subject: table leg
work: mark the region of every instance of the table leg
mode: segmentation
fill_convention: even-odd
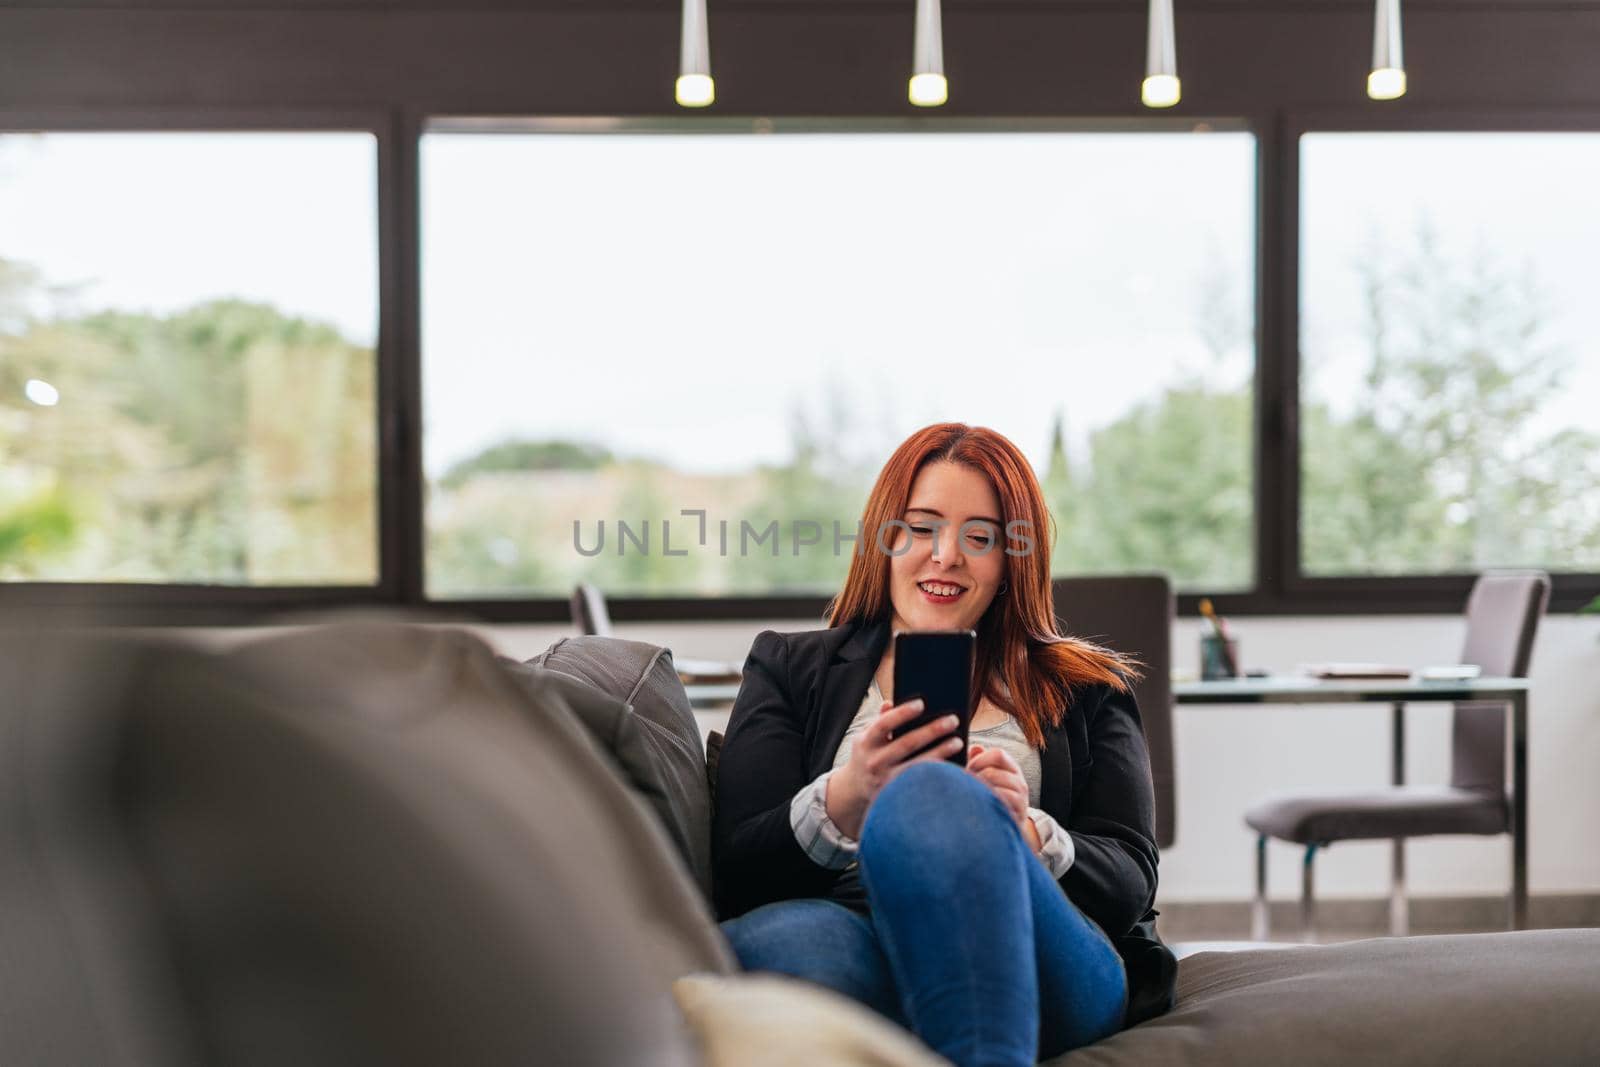
[[[1405,784],[1405,702],[1397,701],[1392,704],[1391,723],[1392,784],[1399,786]]]
[[[1409,932],[1408,904],[1405,886],[1405,838],[1395,837],[1391,842],[1390,936],[1406,936]],[[1405,757],[1405,702],[1397,701],[1392,704],[1391,726],[1392,782],[1394,786],[1403,786],[1406,780]]]
[[[1510,811],[1512,855],[1511,929],[1526,929],[1528,902],[1527,840],[1528,788],[1527,747],[1527,693],[1518,693],[1512,701],[1512,733]]]

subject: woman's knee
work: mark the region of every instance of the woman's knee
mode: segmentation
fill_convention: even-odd
[[[912,846],[923,850],[940,840],[969,843],[978,834],[1011,821],[1010,814],[985,783],[962,768],[946,761],[931,761],[910,765],[895,776],[880,790],[867,811],[859,844],[864,854],[878,849]]]

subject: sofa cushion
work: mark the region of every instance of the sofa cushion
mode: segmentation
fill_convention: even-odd
[[[508,668],[523,678],[544,671],[567,697],[576,714],[660,820],[707,901],[712,899],[710,844],[710,795],[699,727],[667,649],[651,644],[606,636],[590,635],[562,639],[522,666],[506,660]]]
[[[1170,1012],[1096,1044],[1048,1061],[1051,1067],[1151,1064],[1218,1065],[1288,1063],[1334,1067],[1365,1063],[1436,1065],[1600,1062],[1600,1014],[1593,1009],[1600,984],[1600,929],[1578,929],[1392,938],[1268,951],[1201,952],[1180,961],[1176,1006]]]
[[[13,642],[0,661],[25,666],[0,715],[0,735],[37,736],[47,726],[54,741],[4,749],[11,784],[1,822],[30,847],[7,850],[7,913],[58,916],[0,961],[10,976],[31,976],[39,1003],[91,1003],[94,1010],[40,1012],[0,1029],[0,1062],[34,1062],[16,1050],[115,1048],[119,1054],[68,1056],[76,1062],[371,1064],[698,1064],[701,1054],[671,996],[671,980],[690,971],[732,972],[737,964],[661,827],[627,786],[548,680],[512,680],[485,643],[463,632],[379,623],[291,631],[221,654],[172,642],[133,650],[118,636],[53,657]],[[128,1019],[164,1036],[162,1054],[148,1056],[148,1032],[132,1047]]]
[[[919,1041],[914,1035],[853,1000],[820,985],[773,973],[733,975],[690,974],[673,983],[673,994],[704,1049],[706,1067],[948,1067],[948,1062]]]

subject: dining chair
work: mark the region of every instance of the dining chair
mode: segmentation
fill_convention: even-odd
[[[580,635],[615,636],[605,594],[596,586],[587,582],[578,582],[569,599],[571,619]],[[741,664],[725,661],[680,657],[674,654],[672,659],[680,679],[687,683],[694,681],[722,681],[737,680],[741,673]]]
[[[580,582],[575,587],[570,598],[570,608],[571,618],[580,635],[612,636],[612,625],[605,597],[599,588],[588,582]]]
[[[1256,832],[1256,885],[1252,916],[1252,937],[1265,941],[1269,934],[1266,857],[1269,838],[1304,845],[1300,915],[1302,940],[1315,940],[1314,857],[1335,841],[1389,839],[1392,843],[1390,935],[1404,936],[1409,926],[1405,884],[1405,839],[1446,834],[1498,835],[1510,833],[1510,807],[1506,792],[1506,705],[1501,702],[1456,702],[1452,716],[1451,779],[1449,785],[1400,785],[1366,791],[1275,796],[1255,805],[1245,815],[1245,823]],[[1466,635],[1460,662],[1478,666],[1485,677],[1526,678],[1538,624],[1548,604],[1550,578],[1542,572],[1484,574],[1474,582],[1466,608]]]
[[[1170,581],[1163,573],[1055,578],[1052,582],[1053,608],[1068,634],[1097,642],[1141,661],[1142,673],[1133,688],[1149,751],[1154,792],[1157,848],[1169,848],[1175,840],[1175,792],[1171,637],[1175,604]]]

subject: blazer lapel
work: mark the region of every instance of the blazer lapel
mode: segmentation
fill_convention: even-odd
[[[1046,731],[1046,745],[1040,753],[1040,798],[1039,807],[1054,816],[1064,825],[1066,820],[1060,813],[1070,812],[1073,780],[1072,756],[1068,733],[1064,727]],[[1069,717],[1076,713],[1076,708],[1068,711]]]
[[[854,631],[839,648],[826,669],[815,717],[816,731],[809,753],[809,777],[813,778],[829,768],[887,646],[891,624],[886,620],[854,624]]]

